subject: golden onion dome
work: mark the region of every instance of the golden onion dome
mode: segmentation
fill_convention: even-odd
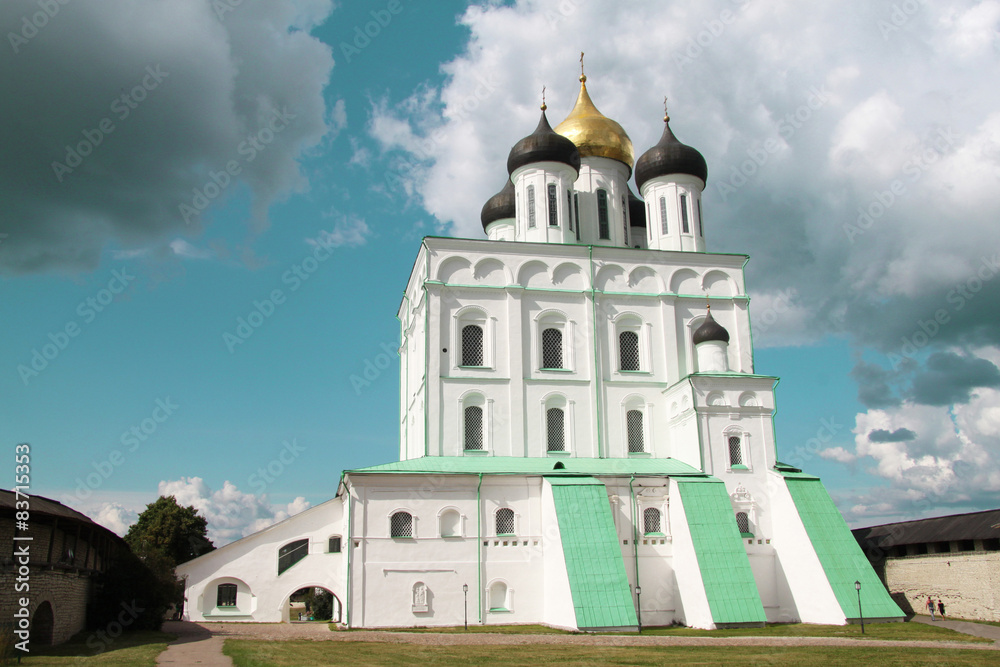
[[[577,147],[582,157],[595,156],[617,160],[627,165],[630,171],[634,163],[633,143],[619,123],[606,117],[596,108],[587,91],[585,74],[580,76],[581,88],[574,108],[566,118],[555,128],[555,132],[569,138]]]

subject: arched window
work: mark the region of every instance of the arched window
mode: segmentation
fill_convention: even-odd
[[[470,324],[462,327],[461,334],[462,340],[461,342],[462,348],[461,352],[462,366],[483,366],[484,362],[483,343],[484,339],[483,330],[481,326],[474,324]]]
[[[513,510],[509,508],[501,508],[496,511],[495,518],[495,529],[498,536],[515,534],[514,517],[515,516]]]
[[[580,222],[579,203],[579,196],[577,193],[574,197],[574,215],[576,226],[576,239],[578,242],[581,238]]]
[[[278,568],[278,575],[280,575],[308,555],[308,539],[300,539],[289,543],[279,549]]]
[[[662,234],[666,235],[668,232],[667,209],[666,208],[666,197],[661,196],[659,200],[660,212],[661,226]]]
[[[727,438],[730,466],[744,465],[742,453],[741,436],[729,434]]]
[[[237,584],[226,583],[224,584],[219,584],[217,592],[217,607],[235,607],[237,603]]]
[[[683,233],[690,233],[689,226],[689,218],[687,206],[687,195],[681,193],[680,198],[682,230]]]
[[[441,537],[462,537],[461,520],[461,515],[457,510],[449,509],[442,513],[439,520]]]
[[[620,371],[636,371],[640,370],[639,340],[638,335],[635,331],[622,331],[619,335],[619,345]]]
[[[483,409],[478,406],[469,406],[464,408],[464,450],[483,450]]]
[[[574,231],[572,192],[567,188],[567,216],[569,228],[570,232]]]
[[[413,522],[412,515],[404,511],[399,511],[391,515],[390,520],[390,536],[393,538],[413,538]]]
[[[736,520],[738,529],[742,536],[747,537],[752,537],[748,515],[746,512],[736,512]]]
[[[627,411],[626,417],[628,450],[629,453],[639,453],[644,452],[643,415],[642,411],[633,409]]]
[[[535,206],[534,187],[528,184],[527,189],[528,224],[528,228],[533,228],[536,226],[535,215]]]
[[[542,333],[542,368],[549,369],[560,369],[564,368],[563,361],[563,339],[562,330],[555,328],[545,328]]]
[[[559,408],[549,408],[546,412],[547,451],[552,452],[559,452],[566,451],[565,430],[565,420],[564,411]]]
[[[557,187],[553,182],[547,185],[548,205],[548,222],[549,226],[558,226],[557,205]]]
[[[609,215],[608,208],[608,196],[606,190],[598,189],[597,194],[599,233],[599,239],[610,239]]]
[[[621,200],[622,206],[623,236],[623,245],[628,247],[629,243],[629,237],[628,210],[627,199],[625,195],[623,195]]]
[[[643,513],[643,530],[644,534],[658,534],[662,533],[661,516],[660,510],[655,508],[646,508]]]
[[[503,582],[497,581],[490,586],[489,591],[489,607],[491,612],[502,611],[509,611],[509,605],[508,586]]]

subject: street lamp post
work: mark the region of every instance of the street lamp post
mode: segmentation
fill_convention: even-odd
[[[464,624],[464,628],[466,632],[468,628],[467,598],[468,588],[468,584],[463,584],[463,591],[465,604],[464,605],[465,612],[464,617],[465,617]]]
[[[859,614],[861,625],[861,631],[863,635],[865,633],[864,626],[864,620],[862,608],[860,595],[861,585],[860,581],[856,580],[855,583],[855,588],[857,592],[858,598]]]
[[[637,598],[637,607],[638,631],[640,635],[642,631],[641,606],[641,586],[635,585],[635,590]]]

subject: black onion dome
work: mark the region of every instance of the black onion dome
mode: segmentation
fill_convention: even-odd
[[[646,208],[644,202],[635,195],[629,187],[628,194],[628,204],[629,222],[630,226],[646,228],[647,223],[646,216]]]
[[[481,212],[481,220],[484,230],[489,224],[498,220],[506,219],[515,217],[515,193],[513,184],[508,177],[504,187],[497,193],[490,198],[484,205]]]
[[[514,145],[509,154],[507,162],[508,173],[511,174],[520,167],[530,164],[547,161],[564,163],[572,167],[575,171],[579,172],[581,161],[579,151],[573,141],[559,134],[555,133],[549,124],[543,109],[538,125],[533,133],[523,138]]]
[[[709,309],[705,320],[695,331],[693,335],[693,341],[695,345],[709,341],[720,341],[728,344],[730,340],[730,336],[727,330],[715,321],[711,314]]]
[[[672,174],[685,174],[696,176],[706,183],[708,171],[705,159],[697,150],[678,141],[670,129],[668,120],[666,121],[663,133],[658,143],[643,154],[637,161],[635,165],[635,178],[637,187],[641,189],[645,183],[655,177]]]

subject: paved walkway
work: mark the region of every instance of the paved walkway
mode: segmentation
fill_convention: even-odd
[[[1000,626],[996,626],[966,621],[945,619],[941,620],[937,616],[933,622],[929,616],[917,615],[910,620],[914,622],[943,627],[949,629],[966,634],[991,639],[996,642],[1000,642]]]
[[[180,636],[158,659],[158,665],[204,665],[210,667],[232,667],[232,660],[222,654],[222,645],[226,637],[272,641],[295,640],[403,643],[421,645],[489,645],[566,644],[602,646],[825,646],[846,647],[850,646],[1000,650],[1000,643],[994,644],[923,640],[909,641],[842,638],[838,637],[706,637],[568,634],[544,634],[532,635],[473,633],[418,633],[358,630],[347,632],[330,631],[325,623],[290,623],[282,624],[165,622],[163,630]],[[962,633],[1000,641],[1000,627],[962,621],[945,620],[932,623]],[[931,624],[929,617],[916,616],[912,622]]]
[[[168,645],[167,649],[158,656],[156,665],[202,665],[208,667],[234,667],[231,659],[222,653],[224,638],[220,636],[216,636],[207,628],[195,623],[180,621],[168,621],[163,624],[162,631],[178,635],[178,639]]]

